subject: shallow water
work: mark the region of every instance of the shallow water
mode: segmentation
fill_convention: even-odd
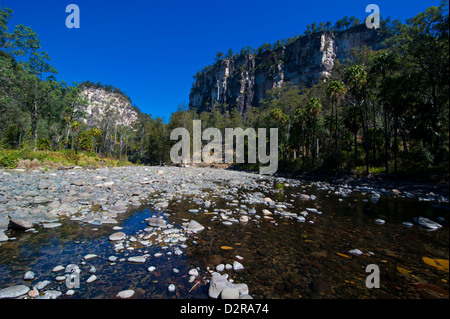
[[[8,236],[17,238],[0,246],[0,289],[22,283],[31,286],[42,280],[51,281],[45,290],[59,290],[64,294],[67,290],[65,282],[55,282],[55,277],[65,272],[53,273],[52,269],[58,265],[79,264],[81,269],[80,286],[70,298],[113,298],[120,290],[133,289],[136,293],[134,298],[207,298],[207,284],[201,277],[208,277],[207,267],[214,269],[219,263],[232,264],[238,255],[244,258],[241,262],[246,268],[241,272],[226,271],[236,283],[245,283],[249,286],[250,294],[256,298],[448,298],[448,272],[425,264],[421,257],[449,259],[449,242],[448,205],[409,199],[381,198],[377,204],[371,204],[369,194],[354,193],[343,199],[329,191],[319,190],[314,186],[303,188],[287,188],[269,196],[274,200],[293,204],[287,210],[298,214],[308,207],[316,207],[323,215],[309,214],[305,223],[275,214],[273,220],[257,219],[251,214],[249,223],[226,226],[213,214],[192,214],[187,211],[194,206],[188,197],[177,204],[174,200],[169,206],[170,216],[165,219],[179,227],[184,220],[194,219],[206,227],[204,231],[189,238],[181,256],[167,254],[172,248],[163,251],[163,257],[151,257],[141,265],[118,260],[114,265],[106,260],[113,255],[123,258],[160,252],[161,246],[144,247],[116,254],[108,238],[114,225],[95,226],[61,218],[62,227],[52,229],[36,227],[37,233],[7,231]],[[128,236],[140,233],[146,226],[145,219],[158,213],[142,206],[136,211],[119,215],[119,225]],[[440,216],[446,218],[441,229],[430,232],[418,227],[404,227],[401,222],[413,222],[413,217],[423,216],[434,220]],[[376,264],[380,270],[380,289],[366,287],[366,266]],[[187,272],[193,267],[200,267],[201,279],[189,284]],[[90,284],[86,283],[91,266],[95,266],[98,279]],[[227,201],[221,198],[212,198],[216,208],[229,208]],[[316,201],[300,201],[298,193],[316,194]],[[37,275],[31,282],[23,280],[23,275],[30,269]],[[348,251],[357,248],[366,254],[352,257]],[[90,253],[99,255],[81,265],[84,256]],[[261,211],[267,205],[245,205],[257,208],[257,214],[262,216]],[[170,292],[166,289],[170,283],[176,284],[176,292]],[[387,222],[380,226],[373,221],[379,217]],[[156,266],[154,273],[147,270],[149,266]],[[222,250],[221,246],[230,246],[232,250]],[[239,219],[239,213],[233,213],[233,217]],[[175,274],[173,267],[180,271]]]

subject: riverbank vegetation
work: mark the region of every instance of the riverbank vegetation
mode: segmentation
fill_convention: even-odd
[[[277,127],[279,131],[279,170],[294,172],[328,172],[349,171],[364,175],[381,173],[411,175],[441,174],[448,179],[449,163],[449,34],[448,1],[443,1],[439,7],[431,7],[402,24],[398,21],[384,20],[383,26],[390,35],[385,41],[386,49],[375,51],[363,47],[354,53],[353,59],[336,63],[330,76],[322,79],[312,88],[299,87],[287,82],[269,91],[260,108],[254,108],[243,115],[236,110],[227,111],[226,105],[214,105],[211,111],[198,113],[182,105],[166,120],[143,113],[134,105],[139,117],[132,127],[117,127],[113,130],[102,130],[102,126],[90,127],[83,122],[83,114],[75,113],[75,106],[87,102],[80,97],[82,85],[56,81],[57,70],[50,64],[50,56],[41,50],[38,35],[30,28],[20,25],[10,32],[7,25],[12,13],[8,8],[0,9],[0,167],[17,167],[21,160],[55,162],[59,161],[65,165],[92,165],[101,162],[117,165],[124,163],[162,164],[170,162],[169,152],[175,141],[170,141],[170,130],[185,126],[192,134],[192,119],[202,120],[202,129],[209,127],[219,128],[223,134],[226,127]],[[125,93],[113,87],[87,81],[83,84],[102,88],[122,95],[132,101]],[[247,169],[258,169],[255,165],[243,165]],[[320,32],[316,28],[310,27],[306,32]],[[225,60],[231,53],[219,57]],[[108,118],[99,120],[106,124]]]

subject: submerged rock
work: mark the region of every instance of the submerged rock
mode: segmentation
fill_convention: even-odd
[[[196,233],[203,230],[205,227],[203,226],[199,223],[194,220],[191,220],[186,228],[187,231],[190,231]]]

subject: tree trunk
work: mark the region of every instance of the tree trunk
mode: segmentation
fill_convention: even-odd
[[[384,126],[385,144],[384,148],[385,150],[385,171],[387,175],[389,172],[389,159],[388,155],[389,139],[388,125],[387,118],[387,109],[385,105],[384,108]]]
[[[34,148],[34,151],[36,151],[37,147],[37,133],[38,115],[38,110],[37,101],[35,98],[34,102],[31,125],[32,127],[32,132]]]
[[[397,173],[397,133],[398,117],[399,116],[395,115],[394,120],[394,140],[393,144],[394,150],[394,171],[396,175]]]

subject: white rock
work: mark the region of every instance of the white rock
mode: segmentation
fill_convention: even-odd
[[[109,238],[110,241],[117,241],[122,240],[126,238],[126,234],[123,232],[117,232],[112,234],[111,234]]]
[[[64,270],[65,268],[64,266],[60,265],[56,266],[55,266],[52,271],[54,272],[58,272]]]
[[[196,278],[199,274],[197,269],[193,268],[194,269],[189,270],[188,274],[191,276],[196,276]]]
[[[146,259],[145,257],[141,256],[131,256],[133,257],[129,257],[128,260],[129,262],[138,263],[145,263]]]
[[[115,296],[122,299],[124,299],[131,298],[134,294],[134,290],[125,290],[120,292]]]
[[[98,257],[98,255],[94,254],[88,254],[84,256],[84,260],[88,260]]]
[[[153,272],[156,268],[157,267],[152,266],[151,265],[148,269],[149,272]]]
[[[205,227],[200,224],[194,220],[191,220],[186,228],[187,231],[190,231],[196,233],[200,231],[204,230]]]
[[[176,288],[174,284],[170,284],[168,287],[168,291],[170,292],[174,292]]]
[[[87,280],[86,282],[88,283],[92,283],[93,281],[97,280],[97,276],[95,275],[91,275]]]
[[[234,261],[233,264],[233,270],[235,271],[239,271],[244,269],[244,266],[240,263],[238,261]]]
[[[223,289],[221,293],[221,298],[224,299],[239,299],[239,291],[236,289],[230,287],[226,287],[228,288]]]
[[[381,219],[377,219],[376,218],[375,223],[380,225],[385,224],[385,221]]]
[[[24,275],[23,279],[26,280],[33,280],[35,277],[35,273],[32,271],[27,271]]]
[[[7,298],[16,298],[23,295],[27,294],[30,289],[30,288],[24,285],[15,285],[17,286],[13,286],[2,289],[0,289],[0,299]]]
[[[348,253],[356,256],[362,255],[363,253],[361,250],[357,249],[353,249],[349,251],[348,252]]]
[[[220,264],[216,266],[216,271],[221,272],[225,270],[225,266],[224,264]]]

